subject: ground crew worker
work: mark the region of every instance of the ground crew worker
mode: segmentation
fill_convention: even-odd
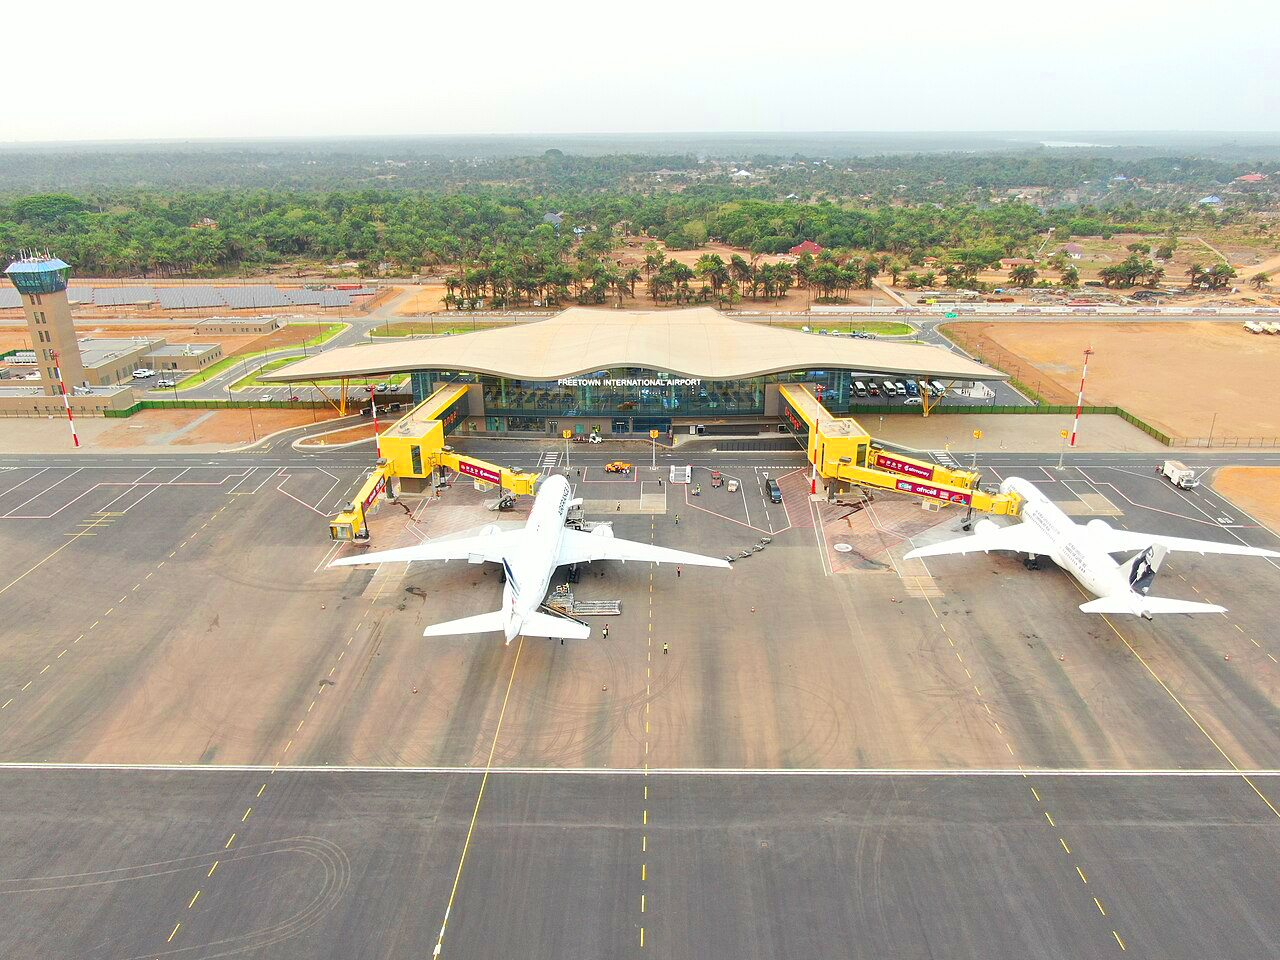
[[[664,655],[668,653],[668,643],[664,641],[663,646],[663,653]]]
[[[678,525],[680,521],[679,515],[677,513],[674,518],[676,526],[677,525]]]
[[[681,576],[681,566],[677,564],[677,577],[680,578]]]
[[[607,639],[609,635],[609,626],[606,622],[603,627],[602,631],[604,639]]]

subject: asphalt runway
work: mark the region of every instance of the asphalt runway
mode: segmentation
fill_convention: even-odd
[[[718,958],[1068,958],[1134,955],[1166,958],[1275,957],[1280,949],[1280,894],[1273,882],[1280,832],[1244,782],[1235,776],[890,775],[494,774],[468,845],[479,773],[253,771],[5,770],[0,805],[5,864],[0,874],[0,949],[5,955],[96,958],[259,956],[321,958],[429,956],[438,940],[464,844],[468,854],[443,936],[444,958],[590,958],[658,955]]]
[[[1010,557],[939,558],[916,570],[901,559],[913,543],[952,534],[959,518],[886,497],[855,513],[809,503],[796,458],[773,452],[699,457],[700,498],[665,484],[661,511],[642,513],[641,483],[606,477],[591,460],[579,491],[621,536],[722,556],[772,536],[766,549],[723,571],[599,563],[574,587],[585,597],[623,601],[608,641],[489,643],[473,636],[422,641],[423,624],[492,609],[501,591],[491,570],[465,564],[329,571],[325,518],[363,473],[344,458],[240,456],[0,463],[0,650],[0,760],[35,766],[0,766],[0,954],[77,958],[430,956],[446,914],[443,956],[976,957],[1276,957],[1276,848],[1280,837],[1280,673],[1275,566],[1257,559],[1174,555],[1155,583],[1161,595],[1224,601],[1227,616],[1114,623],[1075,612],[1080,592],[1056,567],[1032,572]],[[1059,474],[1046,456],[981,459],[988,479],[1033,474],[1052,499],[1120,527],[1273,546],[1277,539],[1206,488],[1179,492],[1155,476],[1148,458],[1095,455]],[[462,484],[438,501],[378,512],[378,547],[492,521],[477,492]],[[739,495],[708,486],[714,466],[742,481]],[[765,473],[782,480],[782,507],[763,497]],[[108,769],[105,764],[159,764],[173,769]]]

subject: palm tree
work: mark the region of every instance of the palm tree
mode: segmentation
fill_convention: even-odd
[[[1211,288],[1216,289],[1225,288],[1228,284],[1236,275],[1236,271],[1228,264],[1224,262],[1213,265],[1208,274],[1210,281]]]
[[[1186,271],[1190,286],[1197,286],[1205,276],[1205,272],[1203,266],[1198,262],[1193,262],[1188,267]]]
[[[1061,269],[1060,279],[1062,286],[1068,289],[1074,289],[1079,286],[1079,274],[1077,268],[1073,265],[1068,265]]]
[[[730,273],[735,282],[739,284],[741,294],[745,294],[753,273],[751,265],[739,255],[733,254],[729,264]]]
[[[647,255],[644,259],[643,266],[644,274],[646,279],[650,278],[655,272],[661,269],[665,261],[665,256],[660,252],[655,252]]]
[[[1013,284],[1019,287],[1025,288],[1031,286],[1035,281],[1038,275],[1036,270],[1031,264],[1018,264],[1010,272],[1010,279]]]
[[[1162,280],[1166,272],[1163,267],[1152,266],[1146,273],[1146,282],[1148,286],[1153,287],[1157,286]]]
[[[1260,290],[1269,283],[1269,274],[1265,272],[1261,272],[1251,277],[1248,282],[1256,290]]]

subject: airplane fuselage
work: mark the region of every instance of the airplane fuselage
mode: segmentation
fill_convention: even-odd
[[[556,568],[555,559],[560,553],[571,496],[571,486],[563,476],[553,475],[539,485],[531,512],[525,527],[526,537],[519,549],[503,560],[506,580],[503,591],[503,610],[507,612],[505,631],[509,643],[518,633],[525,619],[542,605]]]
[[[1022,520],[1040,531],[1052,546],[1048,556],[1095,597],[1110,596],[1125,593],[1131,589],[1122,566],[1092,542],[1087,526],[1075,523],[1029,481],[1015,477],[1006,479],[1001,485],[1002,492],[1016,492],[1025,499],[1021,514]]]

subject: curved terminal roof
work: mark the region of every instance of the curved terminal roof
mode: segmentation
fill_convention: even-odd
[[[261,376],[263,382],[289,382],[388,374],[416,370],[462,371],[528,380],[548,381],[622,367],[644,368],[708,380],[740,379],[797,370],[839,368],[871,373],[909,373],[944,379],[1005,380],[1007,375],[938,346],[815,335],[731,318],[710,307],[657,311],[623,311],[574,307],[546,320],[459,335],[349,346],[324,352]]]

